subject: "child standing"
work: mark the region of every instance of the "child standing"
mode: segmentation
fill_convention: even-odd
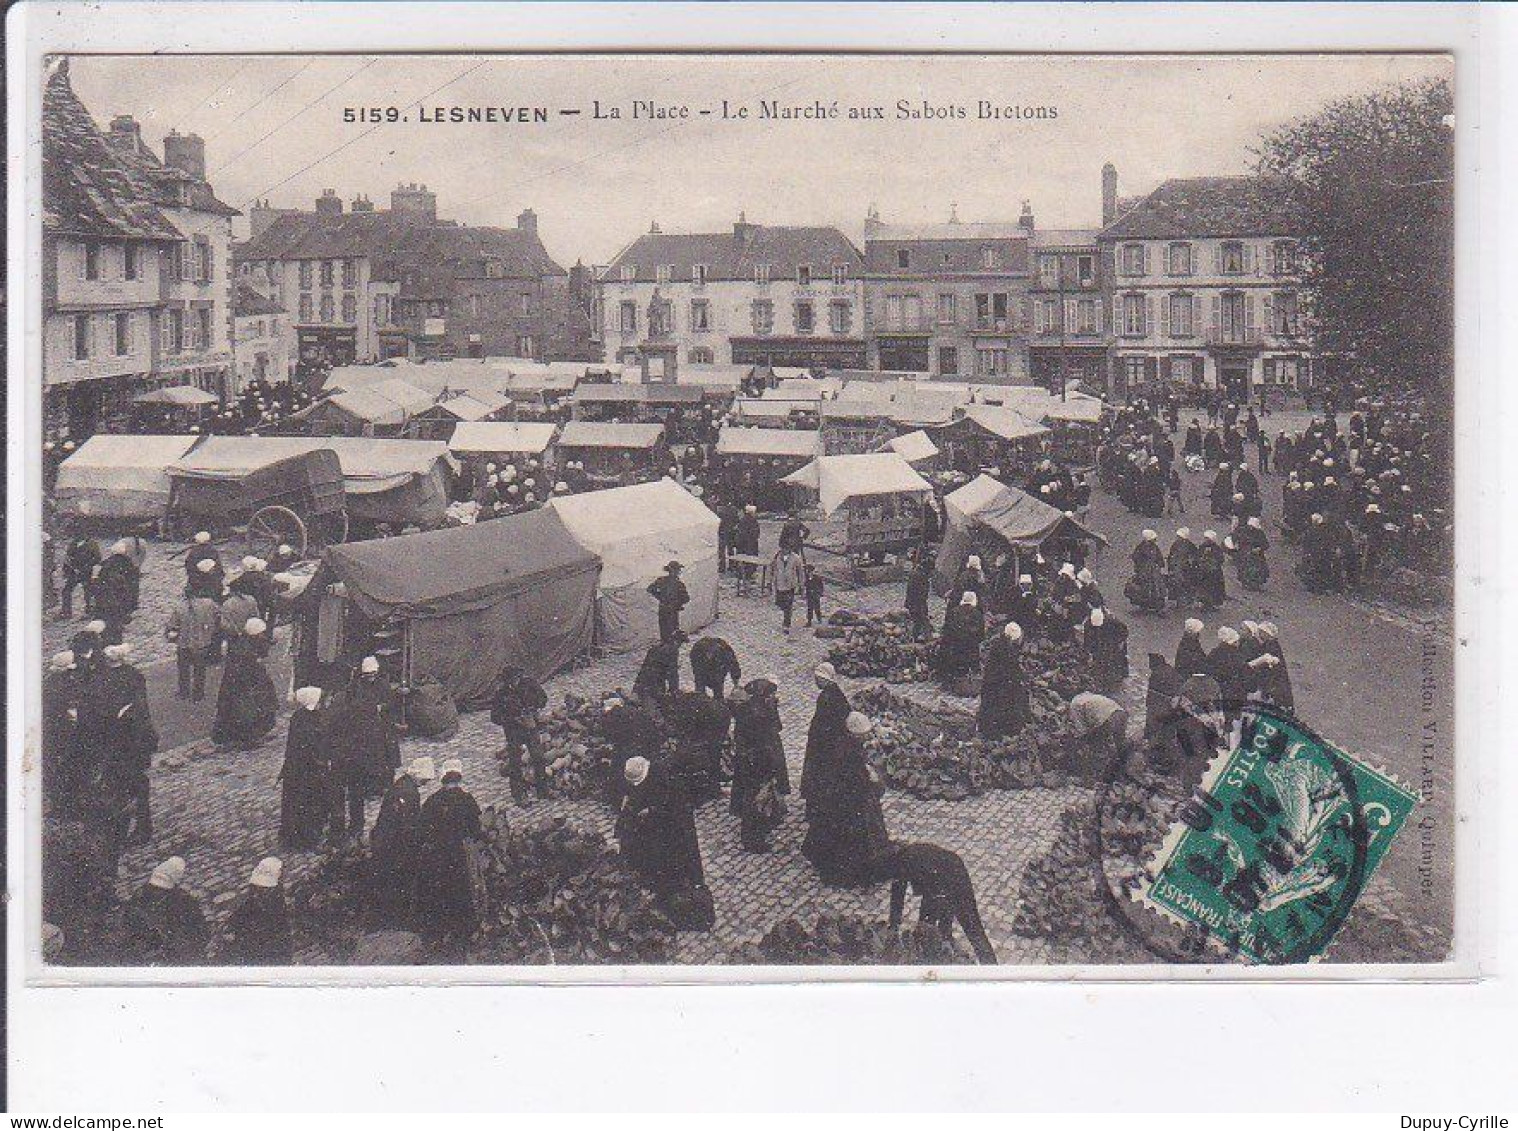
[[[806,626],[811,627],[815,621],[820,624],[823,618],[821,604],[824,587],[824,580],[814,565],[808,564],[805,568]]]

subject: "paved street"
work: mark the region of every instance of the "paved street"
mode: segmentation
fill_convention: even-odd
[[[1306,721],[1337,743],[1430,794],[1425,806],[1401,835],[1367,896],[1384,914],[1421,925],[1426,946],[1447,946],[1451,882],[1451,645],[1446,626],[1339,597],[1307,594],[1294,577],[1295,550],[1279,541],[1270,550],[1271,579],[1266,593],[1245,594],[1229,575],[1230,600],[1208,628],[1249,618],[1276,621],[1289,659],[1299,712]],[[183,577],[180,565],[155,547],[143,582],[144,606],[128,632],[148,675],[163,748],[153,770],[156,841],[123,860],[121,892],[135,889],[155,862],[177,852],[191,863],[187,886],[223,913],[261,856],[277,851],[278,774],[283,754],[284,726],[253,752],[217,752],[206,739],[214,706],[215,675],[203,705],[175,700],[171,649],[161,637],[162,620]],[[990,934],[1004,963],[1039,963],[1051,953],[1045,942],[1012,934],[1017,894],[1025,865],[1050,847],[1065,808],[1088,803],[1089,792],[1075,787],[992,793],[961,802],[924,802],[893,791],[886,796],[886,816],[894,838],[931,840],[963,853],[972,873]],[[804,830],[795,804],[766,856],[750,856],[739,849],[737,823],[723,803],[703,806],[697,820],[708,878],[717,900],[718,927],[707,935],[681,935],[678,958],[688,962],[716,961],[792,914],[807,922],[820,910],[846,910],[884,917],[888,889],[844,893],[822,888],[798,851]],[[737,597],[725,584],[720,619],[712,629],[738,647],[746,676],[773,673],[780,683],[787,751],[795,780],[814,697],[811,670],[828,645],[803,629],[782,636],[777,609],[764,597]],[[1112,541],[1094,567],[1110,605],[1128,621],[1134,673],[1123,694],[1135,718],[1141,718],[1147,652],[1173,653],[1183,615],[1147,616],[1128,610],[1120,592],[1130,570],[1127,554],[1146,525],[1159,528],[1164,545],[1183,521],[1197,534],[1215,525],[1207,516],[1206,473],[1187,477],[1186,515],[1159,522],[1128,514],[1115,500],[1098,492],[1089,521]],[[456,736],[447,742],[406,740],[404,756],[460,757],[466,766],[466,783],[483,805],[512,806],[493,756],[501,737],[484,713],[466,716]],[[552,680],[547,689],[555,704],[567,693],[595,696],[612,686],[630,686],[640,653],[606,656]],[[531,816],[562,815],[610,834],[612,815],[600,802],[535,802]],[[900,585],[828,594],[828,611],[842,604],[864,611],[897,607]],[[1427,782],[1420,764],[1420,737],[1426,724],[1438,738]],[[1430,877],[1419,877],[1420,836],[1427,836],[1437,866]],[[1264,481],[1268,526],[1278,509],[1280,478]],[[286,854],[290,880],[310,866],[317,854]],[[274,678],[282,690],[288,683],[283,646],[276,649]],[[1419,684],[1427,677],[1437,690],[1426,714]],[[50,643],[73,629],[48,620]],[[323,954],[307,950],[302,960],[322,962]]]

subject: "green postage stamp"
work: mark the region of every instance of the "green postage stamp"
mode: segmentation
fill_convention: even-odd
[[[1202,929],[1218,948],[1257,963],[1280,964],[1315,960],[1327,948],[1418,800],[1414,793],[1389,776],[1369,767],[1308,731],[1300,722],[1269,706],[1245,704],[1230,747],[1217,756],[1148,868],[1137,898],[1175,923]]]

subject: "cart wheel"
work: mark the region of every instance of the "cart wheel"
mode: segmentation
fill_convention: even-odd
[[[281,544],[289,544],[299,558],[305,558],[308,545],[308,534],[305,524],[294,512],[282,506],[274,505],[261,508],[251,518],[248,528],[249,541],[256,545],[267,544],[270,554]]]

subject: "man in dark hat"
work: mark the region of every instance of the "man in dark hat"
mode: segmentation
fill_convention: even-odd
[[[658,601],[658,621],[661,642],[670,642],[680,631],[679,619],[680,613],[690,600],[690,594],[680,577],[683,568],[680,562],[673,560],[666,564],[664,575],[654,580],[646,590]]]

